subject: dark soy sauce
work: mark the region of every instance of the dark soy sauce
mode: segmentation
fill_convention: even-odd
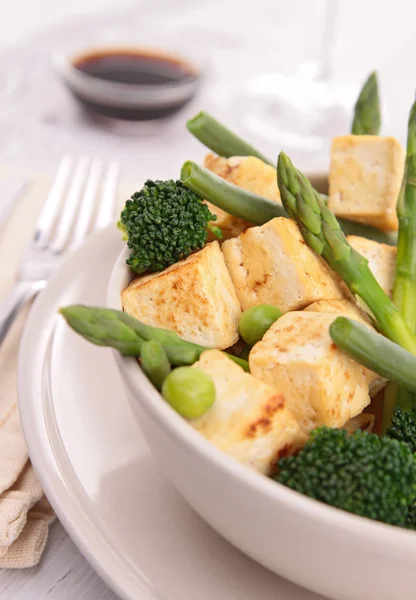
[[[118,84],[124,84],[132,87],[137,86],[136,91],[137,102],[130,106],[123,106],[112,99],[110,103],[104,96],[98,97],[96,92],[92,93],[82,92],[72,88],[72,92],[85,107],[100,114],[114,118],[132,120],[147,120],[165,117],[175,113],[179,110],[189,101],[196,91],[196,85],[199,75],[191,65],[185,61],[169,55],[145,50],[109,50],[97,52],[92,52],[79,57],[73,62],[73,66],[79,71],[96,79]],[[160,101],[158,91],[174,89],[183,86],[184,94],[175,94],[172,100]],[[154,92],[154,97],[152,101],[147,100],[142,102],[140,98],[140,86],[143,90],[153,88]],[[124,93],[120,91],[120,99]]]

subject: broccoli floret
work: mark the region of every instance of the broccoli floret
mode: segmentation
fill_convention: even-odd
[[[391,424],[386,433],[387,436],[405,443],[409,446],[412,452],[416,452],[416,408],[413,408],[411,411],[407,412],[402,411],[399,407],[396,407],[393,416]]]
[[[407,516],[405,524],[405,527],[408,529],[416,530],[416,502],[414,502],[410,507]]]
[[[395,525],[405,526],[409,509],[416,498],[416,458],[407,445],[388,437],[379,437],[359,430],[350,435],[343,429],[334,429],[322,427],[313,431],[306,445],[296,456],[281,459],[278,463],[277,481],[310,497],[346,511],[372,519]]]
[[[127,264],[137,273],[162,271],[167,267],[189,256],[191,252],[202,248],[206,245],[208,227],[218,235],[218,228],[209,226],[209,222],[216,220],[216,216],[211,213],[207,205],[193,192],[187,188],[179,181],[154,181],[148,180],[140,191],[133,194],[131,198],[126,203],[120,218],[119,227],[127,237],[127,243],[131,251]]]

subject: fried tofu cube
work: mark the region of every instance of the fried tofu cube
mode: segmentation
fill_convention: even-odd
[[[174,331],[183,339],[209,347],[224,349],[234,344],[238,339],[238,321],[241,314],[240,304],[218,242],[213,242],[194,254],[161,272],[148,275],[135,279],[122,291],[122,304],[126,312],[147,324]]]
[[[340,279],[328,266],[323,259],[313,252],[305,243],[296,223],[290,219],[278,217],[261,226],[249,228],[237,238],[225,241],[222,246],[223,253],[243,309],[263,303],[273,304],[284,312],[301,309],[314,302],[323,299],[341,299],[349,293],[345,285]]]
[[[203,353],[199,361],[192,366],[204,370],[212,377],[216,391],[216,400],[212,408],[202,417],[192,422],[193,427],[218,448],[250,467],[261,473],[268,475],[272,473],[277,460],[292,453],[306,442],[306,435],[302,432],[293,415],[286,405],[284,396],[262,381],[245,372],[222,353],[216,350],[210,350]]]
[[[405,153],[399,142],[392,137],[348,135],[334,138],[332,144],[331,161],[329,181],[329,207],[337,216],[371,225],[385,231],[395,231],[399,228],[396,212],[396,204],[404,172]]]
[[[391,297],[392,295],[394,283],[397,252],[397,248],[358,236],[349,235],[347,239],[351,246],[368,260],[370,268],[378,282],[385,292]]]
[[[267,199],[281,203],[279,190],[277,184],[277,174],[276,169],[256,157],[234,157],[226,158],[209,154],[205,157],[204,166],[215,174],[228,181],[247,191],[255,193]],[[222,229],[224,239],[234,237],[253,225],[249,222],[229,214],[212,204],[208,202],[211,212],[217,216],[215,224]]]
[[[361,413],[370,402],[369,389],[370,382],[378,376],[356,362],[335,346],[329,334],[329,327],[335,318],[333,314],[304,311],[287,313],[272,325],[261,341],[254,346],[249,355],[250,370],[253,376],[261,379],[277,390],[283,390],[287,405],[305,432],[321,425],[333,427],[342,427],[353,417]]]
[[[367,313],[351,300],[323,300],[314,303],[307,307],[304,311],[315,312],[321,312],[349,318],[353,319],[371,327],[371,320]],[[379,391],[385,387],[387,380],[382,377],[376,375],[372,372],[368,370],[369,378],[369,392],[371,397],[375,396]]]
[[[344,316],[358,321],[364,324],[372,324],[367,314],[351,300],[343,299],[341,300],[323,300],[315,302],[308,306],[304,311],[315,312],[320,312],[330,314],[335,314]]]

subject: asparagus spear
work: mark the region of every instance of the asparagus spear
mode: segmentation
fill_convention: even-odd
[[[409,118],[408,127],[407,150],[404,178],[397,205],[397,214],[399,222],[398,245],[395,282],[393,292],[393,300],[398,308],[410,329],[416,333],[416,195],[416,102],[412,107]],[[405,389],[399,387],[398,398],[398,404],[404,409],[409,409],[416,401],[415,396]]]
[[[260,225],[276,217],[287,216],[286,212],[281,205],[277,203],[247,191],[231,183],[216,175],[207,169],[189,160],[183,164],[180,177],[185,186],[193,191],[202,198],[207,200],[216,206],[233,215],[249,221],[255,224]]]
[[[155,340],[151,340],[147,341],[144,341],[141,347],[140,357],[141,359],[141,366],[146,375],[159,391],[161,390],[163,382],[171,370],[167,355],[161,343]]]
[[[59,311],[66,320],[72,329],[92,343],[96,345],[114,348],[124,355],[129,356],[139,356],[144,339],[137,334],[130,326],[122,321],[116,311],[100,308],[91,309],[90,307],[79,305],[75,305],[60,309]]]
[[[403,386],[407,389],[416,392],[416,357],[407,351],[378,333],[373,331],[367,326],[345,317],[337,317],[331,325],[329,331],[332,339],[337,346],[358,362],[368,368],[382,376]]]
[[[170,363],[176,366],[193,364],[207,348],[181,339],[175,332],[149,326],[143,323],[124,312],[117,310],[79,305],[73,305],[63,308],[59,311],[66,320],[69,326],[89,341],[97,345],[116,348],[121,354],[129,356],[140,356],[142,346],[145,340],[156,340],[161,344]],[[248,362],[230,354],[225,353],[228,357],[245,370],[249,371]]]
[[[182,182],[190,189],[200,196],[226,212],[251,222],[257,225],[261,225],[276,217],[290,216],[279,203],[271,201],[255,194],[242,189],[216,175],[207,169],[189,160],[183,164],[180,177]],[[380,231],[372,227],[350,221],[339,219],[343,229],[347,235],[357,235],[394,246],[395,238],[391,234]]]
[[[290,215],[297,220],[301,232],[306,242],[317,254],[322,255],[331,268],[337,272],[349,287],[352,292],[362,298],[374,315],[378,323],[379,328],[386,336],[411,352],[416,354],[416,336],[409,328],[400,314],[397,308],[380,286],[369,268],[367,260],[349,245],[334,215],[324,203],[305,176],[294,167],[287,155],[281,152],[279,156],[278,167],[278,183],[283,204]]]
[[[355,135],[378,135],[381,123],[380,110],[377,76],[376,72],[372,72],[366,81],[359,95],[355,105],[355,112],[351,132]]]
[[[207,112],[201,111],[187,122],[187,128],[197,139],[211,150],[220,156],[226,157],[235,156],[253,156],[258,158],[267,164],[274,166],[274,163],[270,161],[252,146],[234,133],[217,120]]]

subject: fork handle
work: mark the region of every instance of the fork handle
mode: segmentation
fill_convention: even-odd
[[[42,281],[37,281],[33,282],[18,282],[0,303],[0,345],[6,336],[9,329],[21,308],[26,302],[32,298],[44,287],[46,282]]]

